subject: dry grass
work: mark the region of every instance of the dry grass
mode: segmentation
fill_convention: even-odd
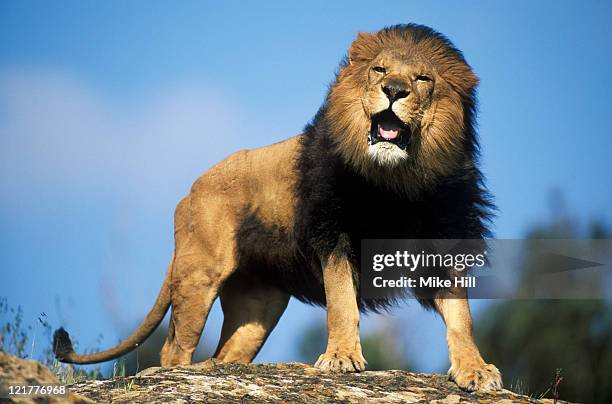
[[[54,327],[50,325],[44,312],[40,313],[37,319],[31,325],[24,322],[22,307],[9,305],[6,298],[0,297],[0,351],[25,359],[36,360],[49,368],[55,375],[61,384],[72,384],[87,380],[95,380],[104,378],[100,367],[88,370],[69,364],[64,364],[55,359],[52,350],[52,332]],[[121,358],[114,363],[112,371],[109,377],[122,377],[126,375],[126,366],[127,362],[126,358]],[[102,336],[98,336],[98,343],[101,343]],[[39,338],[41,333],[44,338]],[[94,347],[91,351],[98,349]]]

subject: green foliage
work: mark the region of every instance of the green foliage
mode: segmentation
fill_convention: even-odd
[[[315,363],[319,356],[324,352],[325,352],[327,340],[327,333],[325,323],[320,321],[317,321],[307,328],[298,342],[298,351],[303,362],[311,364]]]
[[[517,385],[523,394],[528,392],[537,397],[541,395],[551,398],[554,394],[553,383],[556,377],[563,377],[558,384],[558,392],[561,399],[572,401],[612,403],[612,312],[612,304],[603,300],[567,300],[536,300],[502,301],[491,306],[478,321],[476,329],[478,344],[486,360],[497,365],[504,376],[505,384],[511,387]],[[551,223],[534,227],[529,233],[529,239],[546,238],[580,238],[578,223],[565,216],[560,216]],[[524,263],[517,276],[526,278],[546,269],[547,262],[536,262],[530,257],[526,257]],[[593,222],[586,236],[590,238],[607,238],[610,234],[601,223]],[[588,280],[603,283],[601,278]],[[557,369],[561,369],[561,375],[557,376]]]
[[[478,340],[483,356],[501,369],[507,384],[512,384],[519,380],[523,385],[524,392],[528,391],[537,396],[549,390],[557,367],[562,369],[564,379],[559,388],[562,399],[574,401],[599,402],[612,402],[612,389],[609,382],[612,378],[612,308],[607,302],[591,300],[531,300],[498,303],[479,319]]]
[[[402,348],[403,344],[399,336],[391,332],[392,328],[380,328],[373,332],[365,335],[361,340],[363,354],[368,363],[367,368],[369,370],[410,369],[411,367]]]

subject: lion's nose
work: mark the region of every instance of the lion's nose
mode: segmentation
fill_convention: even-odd
[[[404,98],[408,96],[410,92],[403,84],[397,83],[390,83],[382,87],[383,91],[387,96],[392,103],[398,99]]]

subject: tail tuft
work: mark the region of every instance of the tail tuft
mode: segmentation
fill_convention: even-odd
[[[65,361],[69,360],[74,353],[73,346],[68,333],[63,327],[61,327],[55,331],[53,337],[53,351],[56,357],[60,361]]]

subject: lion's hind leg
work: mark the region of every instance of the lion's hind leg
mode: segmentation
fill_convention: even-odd
[[[175,212],[175,250],[171,268],[170,284],[172,313],[168,336],[160,354],[161,365],[165,367],[191,364],[193,354],[197,346],[210,310],[224,283],[236,271],[235,248],[235,223],[230,220],[219,220],[231,216],[235,209],[222,195],[213,197],[217,189],[208,189],[206,179],[201,179],[193,186],[191,194],[180,202]],[[206,202],[199,194],[211,196]]]
[[[224,318],[220,340],[214,356],[221,361],[227,362],[250,363],[257,354],[285,310],[289,300],[289,295],[273,287],[244,276],[233,276],[228,280],[221,293],[220,297]]]
[[[212,305],[219,294],[223,284],[235,270],[235,266],[231,248],[225,248],[225,255],[215,256],[206,253],[197,241],[187,240],[183,243],[179,243],[172,265],[171,290],[171,299],[172,309],[168,336],[160,354],[161,365],[165,367],[191,364],[193,354],[197,346]],[[230,245],[229,239],[225,245]]]
[[[174,261],[172,285],[172,311],[169,332],[160,356],[162,366],[166,367],[178,365],[192,364],[192,356],[197,346],[211,307],[218,294],[223,278],[215,271],[207,270],[210,266],[206,259],[197,255],[177,256]]]

